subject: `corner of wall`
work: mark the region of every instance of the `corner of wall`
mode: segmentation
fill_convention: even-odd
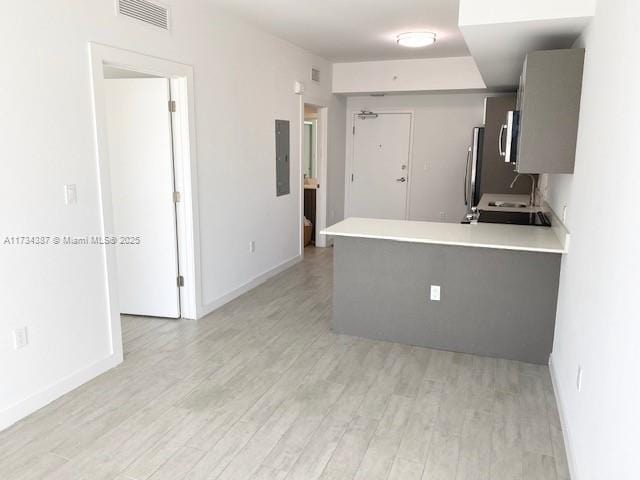
[[[218,298],[203,305],[199,310],[197,314],[197,321],[229,302],[258,286],[280,273],[295,265],[303,260],[303,256],[300,254],[280,264],[275,267],[264,272],[242,285],[230,291]]]
[[[57,399],[122,363],[123,359],[122,352],[116,352],[88,367],[77,371],[53,384],[48,386],[25,399],[15,404],[0,412],[0,431],[8,428],[15,423],[47,405]]]
[[[571,480],[577,480],[576,469],[574,463],[573,450],[571,444],[570,436],[568,430],[568,424],[565,417],[565,411],[563,407],[564,403],[563,403],[559,386],[560,384],[555,366],[553,360],[553,353],[549,359],[549,367],[553,390],[556,401],[556,406],[559,414],[562,432],[570,475]]]

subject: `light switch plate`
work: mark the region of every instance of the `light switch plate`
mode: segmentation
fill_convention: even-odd
[[[437,285],[431,285],[430,290],[430,299],[433,301],[440,301],[441,295],[441,287]]]
[[[581,392],[582,387],[582,383],[583,371],[581,366],[578,367],[578,368],[576,380],[576,387],[578,392]]]
[[[68,184],[64,186],[65,198],[65,205],[69,205],[77,203],[77,188],[75,184]]]
[[[17,350],[26,347],[28,344],[27,326],[23,326],[18,328],[13,331],[14,342],[14,346],[15,350]]]

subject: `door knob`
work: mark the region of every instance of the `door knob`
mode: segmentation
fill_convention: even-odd
[[[401,177],[401,178],[396,179],[396,181],[402,183],[406,181],[406,178],[405,177]]]

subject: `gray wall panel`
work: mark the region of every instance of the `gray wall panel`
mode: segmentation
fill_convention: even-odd
[[[290,122],[285,120],[275,120],[276,165],[276,196],[286,195],[290,193]]]

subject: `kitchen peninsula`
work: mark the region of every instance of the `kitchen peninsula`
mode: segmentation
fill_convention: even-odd
[[[468,353],[546,364],[552,347],[561,257],[566,250],[567,238],[558,234],[558,229],[531,226],[488,224],[461,224],[358,218],[349,218],[321,232],[334,237],[334,283],[332,329],[337,333]]]

